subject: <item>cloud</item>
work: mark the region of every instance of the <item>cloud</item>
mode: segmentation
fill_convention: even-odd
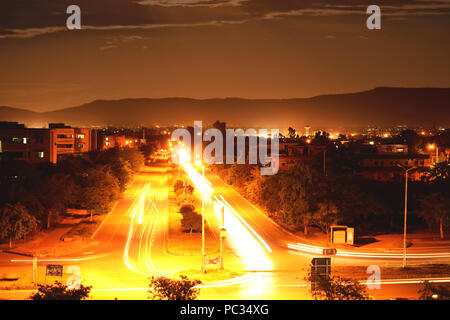
[[[143,0],[138,2],[138,4],[145,5],[155,6],[156,5],[166,7],[207,7],[212,8],[224,6],[238,6],[242,3],[249,0]]]
[[[372,4],[372,0],[325,0],[318,2],[311,0],[293,0],[289,1],[273,0],[101,0],[94,1],[87,0],[77,0],[82,12],[82,29],[94,31],[103,30],[145,30],[167,28],[222,26],[233,24],[241,24],[251,21],[260,21],[290,18],[301,16],[339,16],[366,15],[366,9],[368,5]],[[0,39],[13,38],[29,38],[66,31],[65,24],[67,17],[65,7],[69,2],[50,2],[43,0],[36,0],[31,3],[25,0],[2,0],[5,10],[0,11]],[[399,19],[407,17],[436,15],[450,15],[450,0],[412,0],[407,3],[400,0],[385,0],[380,6],[382,10],[382,15],[390,19]]]

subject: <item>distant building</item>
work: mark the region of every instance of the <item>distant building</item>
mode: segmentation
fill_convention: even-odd
[[[124,135],[102,135],[101,138],[101,150],[105,150],[117,147],[121,147],[121,148],[129,146],[134,146],[140,143],[141,143],[141,139],[138,139],[128,138]]]
[[[410,176],[412,180],[419,180],[424,173],[428,170],[432,163],[431,157],[429,155],[419,154],[415,155],[401,154],[365,154],[359,156],[359,163],[361,170],[361,175],[369,179],[386,181],[398,179],[404,176],[404,171],[399,165],[407,168],[411,167],[415,167],[418,169],[410,171]]]
[[[408,154],[408,145],[398,144],[380,144],[382,145],[377,145],[376,148],[377,153],[382,154]]]

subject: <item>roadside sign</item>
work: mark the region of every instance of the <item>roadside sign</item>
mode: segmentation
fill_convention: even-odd
[[[331,272],[331,258],[314,258],[312,259],[311,270],[311,290],[315,291],[318,290],[322,282],[328,278]]]
[[[46,276],[57,276],[62,277],[63,275],[63,265],[46,265]]]
[[[219,264],[219,257],[211,259],[207,259],[207,263],[211,265],[215,265]]]
[[[334,248],[324,248],[323,251],[323,255],[328,256],[335,256],[337,252],[338,251]]]

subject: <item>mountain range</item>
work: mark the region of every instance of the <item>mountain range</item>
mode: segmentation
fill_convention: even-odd
[[[408,88],[378,87],[371,90],[353,93],[342,94],[322,95],[309,98],[277,99],[254,99],[232,98],[203,99],[181,98],[154,98],[107,100],[97,100],[83,105],[46,112],[37,112],[5,106],[0,107],[0,121],[17,121],[31,127],[41,127],[50,122],[62,122],[75,126],[130,126],[143,125],[148,126],[193,125],[193,120],[200,120],[209,125],[217,120],[227,122],[227,126],[263,128],[285,128],[289,126],[301,128],[307,124],[313,127],[328,128],[361,128],[369,125],[388,126],[401,125],[430,127],[435,126],[450,127],[450,88]]]

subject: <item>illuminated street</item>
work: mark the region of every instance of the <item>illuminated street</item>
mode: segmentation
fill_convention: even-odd
[[[94,241],[98,243],[94,251],[87,254],[49,258],[38,263],[41,271],[44,263],[59,261],[66,266],[75,264],[80,266],[83,282],[93,286],[93,299],[146,299],[148,277],[160,275],[172,276],[184,270],[199,269],[201,256],[177,256],[167,252],[167,216],[168,212],[167,195],[167,167],[159,166],[147,168],[137,176],[122,200],[106,218],[95,236]],[[298,238],[282,229],[230,187],[225,185],[218,177],[208,177],[216,200],[226,204],[225,219],[229,237],[225,244],[234,248],[236,253],[246,266],[243,276],[230,280],[206,282],[202,288],[200,299],[310,299],[308,284],[305,280],[306,272],[313,257],[321,255],[321,249],[317,249],[314,255],[314,246],[287,246],[298,242]],[[422,279],[399,279],[395,281],[381,281],[381,290],[373,290],[369,293],[378,299],[391,298],[397,296],[413,298],[417,295],[417,288]],[[383,254],[379,257],[370,255],[366,252],[358,256],[359,250],[352,250],[345,257],[338,254],[333,260],[333,265],[364,265],[398,263],[401,253],[391,256]],[[10,256],[12,261],[2,260],[0,272],[4,272],[11,268],[31,271],[30,260]],[[420,250],[426,260],[449,261],[449,253],[444,250],[429,252]],[[25,298],[32,290],[21,290],[13,292],[0,291],[0,298]],[[211,214],[208,218],[214,225],[219,226],[219,219],[213,215],[214,210],[206,210]],[[416,251],[408,253],[414,259],[423,259]],[[380,255],[378,250],[372,255]]]

